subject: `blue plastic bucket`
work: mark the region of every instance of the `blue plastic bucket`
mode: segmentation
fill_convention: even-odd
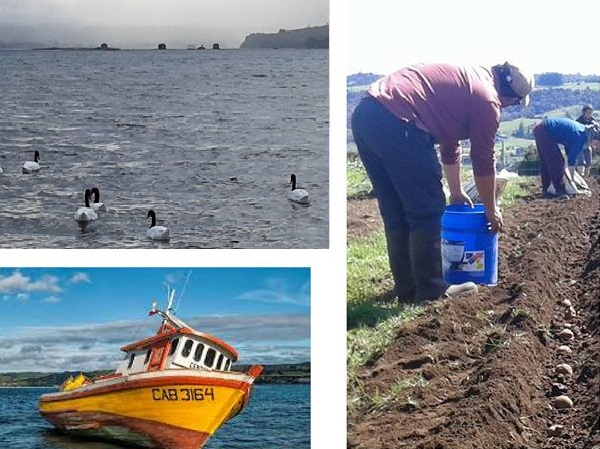
[[[498,257],[498,235],[489,231],[484,206],[476,203],[473,208],[466,205],[453,205],[447,206],[442,218],[441,242],[442,250],[442,260],[443,272],[445,281],[451,284],[457,284],[470,281],[484,285],[497,285]]]

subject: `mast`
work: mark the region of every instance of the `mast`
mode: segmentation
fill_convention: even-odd
[[[173,311],[173,304],[175,296],[175,289],[173,289],[167,284],[167,295],[168,299],[167,303],[167,307],[165,311],[158,309],[155,300],[152,304],[152,309],[150,313],[151,315],[158,314],[163,317],[163,324],[167,323],[177,329],[190,328],[188,325],[178,318],[174,316]]]

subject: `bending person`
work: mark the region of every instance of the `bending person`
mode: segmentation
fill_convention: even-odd
[[[472,164],[477,188],[486,210],[486,216],[494,233],[502,229],[502,217],[495,198],[495,166],[494,145],[502,107],[528,103],[534,77],[525,75],[518,67],[505,62],[492,68],[459,66],[447,64],[418,64],[406,67],[373,83],[353,113],[352,130],[359,154],[373,185],[385,229],[389,262],[395,284],[395,294],[402,301],[410,302],[476,293],[478,287],[472,282],[449,286],[443,279],[441,253],[441,217],[445,208],[445,198],[442,187],[442,173],[434,144],[440,144],[442,160],[452,203],[472,203],[461,186],[460,171],[461,149],[459,140],[470,139]]]
[[[565,175],[576,191],[578,191],[573,179],[575,173],[577,156],[587,147],[599,148],[598,125],[585,125],[568,118],[546,118],[534,127],[533,132],[540,163],[540,171],[542,186],[542,195],[548,198],[561,198],[568,197],[565,182]],[[564,145],[567,158],[568,170],[565,172],[565,160],[558,144]]]

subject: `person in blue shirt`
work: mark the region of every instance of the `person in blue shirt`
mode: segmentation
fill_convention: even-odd
[[[572,183],[578,156],[587,145],[597,149],[600,144],[598,125],[585,125],[568,118],[545,118],[539,124],[535,126],[533,132],[539,157],[543,195],[547,197],[563,197],[567,194],[564,180],[566,175]],[[558,144],[564,145],[569,170],[565,171],[565,160]],[[552,183],[556,193],[547,192]]]

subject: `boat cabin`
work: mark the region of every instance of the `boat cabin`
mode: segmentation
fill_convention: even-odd
[[[169,369],[184,369],[229,371],[232,363],[237,360],[238,355],[234,348],[214,336],[196,331],[190,328],[182,328],[176,329],[164,323],[158,333],[152,337],[121,348],[127,354],[117,369],[115,374],[128,375],[136,373]]]

